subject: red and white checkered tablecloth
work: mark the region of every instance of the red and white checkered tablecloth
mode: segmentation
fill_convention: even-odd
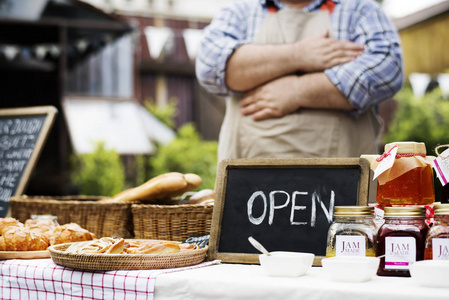
[[[50,259],[33,259],[27,260],[13,259],[0,261],[0,299],[56,299],[60,300],[69,299],[115,299],[153,299],[155,279],[158,275],[168,273],[194,269],[219,264],[219,260],[211,261],[188,267],[169,269],[124,271],[97,271],[91,272],[72,269],[57,265]]]

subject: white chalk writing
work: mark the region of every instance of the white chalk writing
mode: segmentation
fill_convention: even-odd
[[[268,210],[268,224],[272,225],[274,221],[276,211],[288,208],[291,202],[290,215],[290,225],[305,225],[310,224],[310,227],[316,227],[316,221],[317,211],[316,204],[318,203],[326,218],[329,225],[332,221],[333,212],[335,200],[335,195],[334,191],[331,191],[328,207],[324,204],[319,193],[315,191],[310,198],[311,208],[310,222],[303,220],[299,221],[295,221],[295,212],[302,211],[306,211],[307,207],[306,205],[297,205],[298,200],[301,196],[303,202],[308,202],[307,197],[310,193],[302,191],[294,191],[291,198],[288,192],[280,190],[276,190],[269,193],[269,204],[267,197],[263,191],[256,191],[252,194],[247,202],[247,215],[250,222],[255,225],[260,225],[265,220]],[[259,216],[253,216],[253,208],[256,201],[262,201],[263,212]]]

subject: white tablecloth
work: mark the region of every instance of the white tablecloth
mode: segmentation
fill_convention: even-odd
[[[240,299],[244,300],[261,299],[286,300],[290,299],[319,300],[331,299],[354,300],[419,300],[427,299],[432,300],[449,300],[449,289],[420,287],[413,278],[391,277],[381,277],[377,276],[368,282],[358,283],[345,283],[332,281],[328,278],[321,267],[313,267],[306,275],[295,278],[267,277],[259,265],[222,264],[199,269],[160,275],[157,279],[155,285],[155,300],[194,299],[198,300],[207,299]]]
[[[27,260],[14,259],[0,261],[0,300],[15,299],[21,300],[28,299],[44,299],[48,300],[53,299],[61,300],[70,299],[81,299],[85,300],[104,299],[112,300],[127,299],[153,299],[156,278],[161,274],[172,272],[180,272],[195,268],[205,267],[219,263],[219,261],[207,262],[192,266],[180,268],[155,270],[119,271],[103,271],[87,272],[64,267],[54,264],[51,259],[31,259]]]
[[[222,264],[218,261],[207,262],[194,266],[174,269],[158,270],[91,272],[76,270],[55,265],[51,259],[31,259],[29,260],[8,260],[0,261],[0,299],[106,299],[110,300],[123,299],[145,299],[164,300],[194,299],[201,300],[240,299],[244,300],[259,299],[285,300],[294,299],[312,300],[316,299],[349,300],[449,300],[449,289],[420,287],[412,278],[390,277],[375,277],[371,281],[360,283],[345,283],[330,281],[321,267],[312,267],[305,276],[294,278],[267,277],[259,265]]]

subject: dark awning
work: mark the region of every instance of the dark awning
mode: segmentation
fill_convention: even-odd
[[[115,39],[132,30],[127,23],[88,4],[77,0],[5,0],[0,3],[0,29],[2,33],[0,37],[0,52],[5,60],[13,61],[6,53],[5,47],[13,54],[18,55],[30,56],[30,60],[37,58],[40,62],[52,60],[59,55],[61,51],[65,51],[68,66],[82,59]],[[10,49],[16,49],[16,54]]]

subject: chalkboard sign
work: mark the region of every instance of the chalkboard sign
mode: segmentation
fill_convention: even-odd
[[[53,123],[57,110],[51,106],[41,106],[37,107],[0,109],[0,217],[5,217],[9,209],[9,200],[11,196],[18,196],[22,194],[27,184],[32,171],[36,163],[48,133]]]
[[[209,250],[209,258],[235,263],[258,263],[259,252],[249,243],[248,237],[252,236],[266,247],[268,251],[296,251],[313,253],[317,256],[313,265],[320,265],[322,257],[325,256],[328,230],[333,218],[333,207],[345,205],[368,205],[369,162],[362,158],[307,158],[305,159],[263,159],[225,160],[220,163],[217,176],[215,207],[213,212]]]

